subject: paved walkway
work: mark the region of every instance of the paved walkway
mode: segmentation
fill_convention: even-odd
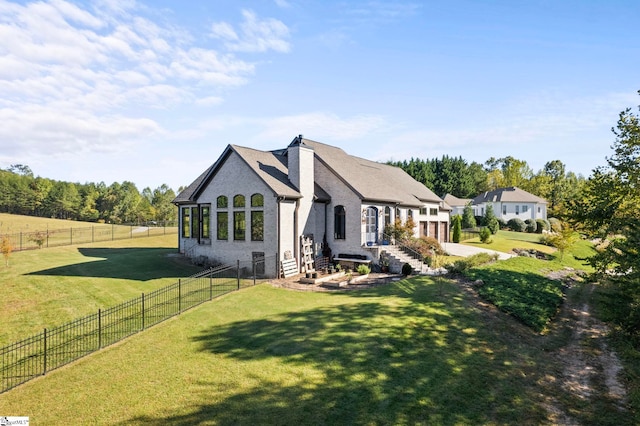
[[[492,250],[479,247],[472,246],[448,242],[450,243],[442,243],[442,246],[445,251],[451,255],[466,257],[482,252],[491,253],[489,254],[497,253],[500,260],[508,259],[515,256],[515,255],[508,253],[500,252]]]

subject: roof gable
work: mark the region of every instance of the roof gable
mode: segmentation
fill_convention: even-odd
[[[471,202],[475,205],[488,202],[513,202],[530,203],[547,204],[547,201],[526,191],[516,187],[507,187],[505,188],[501,188],[481,194],[474,198]]]
[[[340,148],[298,137],[292,142],[307,145],[313,149],[315,158],[323,164],[362,200],[399,204],[407,206],[420,206],[426,202],[434,202],[444,206],[442,200],[424,185],[414,179],[401,168],[368,160],[350,155]],[[235,153],[251,170],[259,178],[272,190],[275,195],[294,199],[302,196],[289,179],[287,149],[264,151],[229,144],[215,163],[204,172],[172,201],[177,204],[195,202],[230,156]],[[330,195],[315,182],[315,196],[318,201],[325,202],[330,201]]]

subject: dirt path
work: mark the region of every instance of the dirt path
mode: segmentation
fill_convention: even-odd
[[[592,315],[589,303],[595,284],[584,283],[579,291],[575,290],[572,297],[568,297],[555,321],[559,326],[551,332],[557,337],[564,333],[563,343],[550,354],[557,363],[558,373],[556,383],[565,394],[580,400],[592,410],[602,409],[612,409],[621,412],[627,412],[627,399],[626,390],[621,381],[620,374],[623,367],[617,356],[607,344],[606,337],[609,331],[607,325]],[[569,425],[580,424],[571,415],[561,408],[562,404],[550,397],[547,408],[559,424]],[[571,279],[566,276],[562,277],[551,277],[549,278],[561,279],[571,286]]]

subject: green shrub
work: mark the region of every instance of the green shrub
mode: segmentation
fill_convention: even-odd
[[[404,263],[401,270],[403,275],[408,276],[412,274],[413,270],[412,266],[408,263]]]
[[[550,218],[548,219],[550,226],[550,230],[557,233],[562,231],[562,223],[559,219],[555,218]]]
[[[492,242],[491,239],[491,232],[488,227],[483,227],[480,231],[479,236],[482,243],[488,244]]]
[[[499,226],[500,229],[505,229],[507,226],[507,221],[502,218],[497,218],[497,219]]]
[[[358,266],[357,270],[358,274],[362,275],[366,275],[370,273],[371,271],[370,267],[364,264],[362,264]]]
[[[475,228],[477,222],[473,214],[473,210],[470,204],[466,205],[463,211],[462,222],[461,224],[463,229],[468,229]]]
[[[526,219],[525,221],[526,227],[525,229],[527,233],[535,233],[537,228],[537,224],[535,220],[533,219]]]
[[[536,219],[536,233],[541,234],[545,231],[548,231],[549,229],[549,224],[543,219]]]
[[[455,215],[452,219],[453,224],[452,229],[452,242],[457,243],[459,243],[461,239],[461,223],[462,219],[459,215]]]
[[[495,235],[497,233],[500,228],[498,220],[495,216],[487,221],[487,227],[491,233],[491,234]]]
[[[498,254],[482,253],[478,253],[463,259],[457,260],[447,267],[450,273],[459,274],[463,273],[469,269],[496,261],[498,258]]]
[[[511,218],[507,223],[507,227],[516,232],[524,232],[526,228],[525,224],[521,219],[517,218]]]

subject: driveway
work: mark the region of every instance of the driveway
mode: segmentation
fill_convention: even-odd
[[[479,247],[465,245],[457,243],[450,243],[443,243],[441,244],[444,250],[451,255],[466,257],[479,253],[483,252],[492,254],[497,253],[500,260],[508,259],[515,256],[513,254],[505,253]]]

